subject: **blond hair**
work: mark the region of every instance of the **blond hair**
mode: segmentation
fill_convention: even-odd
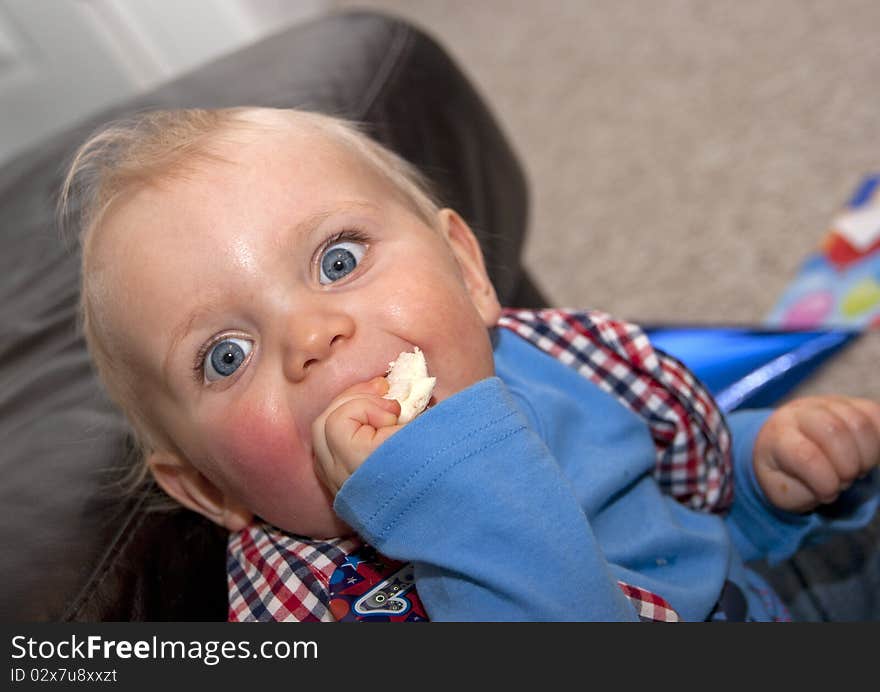
[[[134,455],[141,460],[163,442],[163,434],[152,425],[147,414],[138,403],[133,380],[98,309],[97,290],[89,281],[94,238],[110,208],[124,195],[161,180],[168,180],[191,171],[200,163],[224,160],[216,146],[225,134],[243,130],[258,130],[276,125],[258,114],[278,114],[277,124],[299,127],[326,137],[360,158],[406,204],[429,226],[434,226],[439,209],[426,180],[410,163],[368,137],[357,123],[319,113],[295,110],[276,110],[239,107],[220,109],[155,110],[143,112],[107,124],[91,135],[74,154],[61,189],[58,206],[60,226],[65,237],[75,236],[81,250],[82,260],[79,324],[99,378],[110,397],[125,414],[133,429],[135,445]],[[154,492],[146,463],[129,463],[130,472],[122,484],[127,492],[145,490]],[[151,503],[151,508],[167,508],[167,501]]]

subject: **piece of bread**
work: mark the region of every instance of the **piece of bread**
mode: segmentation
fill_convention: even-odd
[[[413,352],[403,352],[399,354],[396,360],[389,363],[389,371],[386,376],[389,386],[389,391],[383,398],[397,400],[401,408],[399,419],[400,424],[408,423],[426,408],[431,397],[436,381],[436,377],[428,377],[426,362],[423,354],[417,346]]]

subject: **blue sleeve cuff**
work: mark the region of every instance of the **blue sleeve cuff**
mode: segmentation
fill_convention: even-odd
[[[773,409],[740,410],[728,415],[728,423],[730,427],[733,441],[733,459],[735,475],[736,491],[744,490],[750,493],[761,503],[767,507],[771,506],[757,481],[754,471],[753,459],[755,442],[758,434],[772,413]]]

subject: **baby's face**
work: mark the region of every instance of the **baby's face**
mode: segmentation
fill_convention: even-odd
[[[428,226],[356,157],[324,139],[291,131],[236,135],[240,143],[223,145],[222,154],[232,161],[206,163],[185,177],[143,189],[116,204],[98,235],[93,252],[107,318],[120,335],[125,356],[137,365],[137,388],[148,413],[174,445],[172,451],[188,461],[225,496],[287,531],[315,537],[340,535],[349,531],[332,512],[332,501],[314,473],[310,429],[312,422],[346,387],[385,374],[389,361],[418,345],[425,354],[431,376],[437,376],[436,402],[494,373],[488,330],[497,317],[497,303],[478,282],[486,279],[481,260],[465,247],[460,223],[447,237],[443,229],[456,223],[448,211],[440,215],[440,230]]]

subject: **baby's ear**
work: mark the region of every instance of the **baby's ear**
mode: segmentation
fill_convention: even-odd
[[[466,286],[473,302],[487,327],[494,327],[500,317],[501,309],[495,290],[487,273],[483,256],[478,240],[464,219],[454,210],[446,208],[440,211],[438,217],[441,231],[449,244],[458,263]]]
[[[151,452],[147,459],[147,464],[160,487],[169,495],[186,507],[201,514],[217,524],[231,531],[241,530],[251,523],[254,515],[247,508],[227,496],[206,477],[186,460],[170,452]]]

